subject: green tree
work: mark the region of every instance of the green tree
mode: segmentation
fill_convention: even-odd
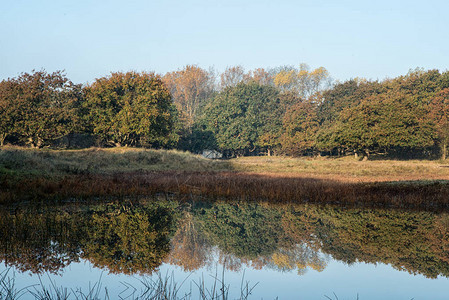
[[[92,132],[100,136],[103,140],[116,146],[129,145],[158,146],[168,146],[177,141],[177,136],[174,131],[176,120],[176,110],[172,102],[170,94],[163,84],[161,78],[153,73],[119,72],[98,79],[91,85],[86,88],[86,107],[88,111],[88,117]]]
[[[436,97],[434,97],[431,103],[430,108],[432,120],[435,122],[438,138],[438,142],[441,148],[441,159],[445,160],[447,156],[447,148],[449,141],[449,88],[445,88],[445,89],[438,93]]]
[[[317,147],[321,150],[331,151],[336,148],[345,151],[363,152],[367,157],[372,152],[384,151],[404,153],[421,153],[434,145],[435,129],[429,117],[429,103],[441,88],[441,74],[435,70],[426,71],[414,70],[405,75],[394,79],[386,80],[380,83],[352,80],[336,86],[331,90],[323,93],[323,99],[319,106],[319,115],[321,127],[317,135]]]
[[[339,113],[344,109],[358,105],[362,99],[365,99],[373,94],[378,93],[381,85],[377,82],[373,82],[362,79],[356,78],[337,84],[331,89],[327,90],[322,93],[321,102],[320,100],[318,114],[320,118],[320,122],[322,125],[326,125],[337,120]]]
[[[8,79],[0,84],[0,112],[1,116],[0,127],[1,132],[0,137],[1,143],[10,134],[16,134],[25,138],[29,144],[35,147],[39,147],[48,141],[80,130],[80,106],[83,99],[81,85],[76,85],[66,78],[62,71],[59,71],[49,74],[44,71],[34,71],[30,74],[25,72],[17,78]]]
[[[343,110],[339,116],[339,121],[335,123],[334,132],[339,135],[337,139],[342,147],[349,151],[361,152],[367,157],[373,152],[395,149],[422,149],[432,146],[434,133],[431,124],[430,119],[424,117],[426,110],[410,96],[399,93],[390,92],[372,96],[365,99],[357,106]]]
[[[317,115],[317,107],[315,103],[311,102],[298,102],[287,110],[283,119],[283,133],[281,139],[282,150],[289,155],[303,155],[308,151],[314,150],[315,146],[316,136],[319,126],[319,121]]]
[[[15,123],[18,119],[20,110],[17,109],[14,104],[14,95],[17,95],[16,88],[17,90],[16,83],[11,80],[4,80],[0,82],[0,146],[4,146],[4,142],[7,137],[15,132],[16,128]]]
[[[282,107],[280,103],[278,91],[274,87],[260,85],[255,82],[241,83],[234,87],[227,88],[216,96],[205,108],[200,121],[204,125],[206,129],[214,134],[219,150],[229,152],[233,155],[239,155],[252,153],[256,150],[263,150],[271,147],[264,138],[264,135],[271,134],[275,135],[280,129],[282,125],[281,114]]]

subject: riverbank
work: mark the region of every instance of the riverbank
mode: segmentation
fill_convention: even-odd
[[[51,199],[135,196],[141,196],[159,193],[168,193],[247,200],[264,200],[274,202],[305,202],[440,210],[449,208],[449,168],[442,161],[406,161],[386,160],[358,161],[349,157],[334,159],[316,159],[269,157],[247,157],[228,160],[210,160],[184,152],[169,150],[151,150],[128,148],[69,150],[39,150],[10,147],[3,147],[0,152],[0,203]]]

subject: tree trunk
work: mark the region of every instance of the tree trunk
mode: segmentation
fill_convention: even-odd
[[[271,156],[271,149],[268,148],[267,151],[267,155],[270,156]]]
[[[4,146],[4,142],[6,138],[6,134],[0,134],[0,146]]]
[[[442,152],[442,160],[446,160],[447,154],[447,143],[445,142],[443,143]]]
[[[367,161],[369,159],[370,153],[368,149],[366,149],[365,148],[364,153],[363,161]]]
[[[358,155],[357,151],[354,151],[354,155],[355,159],[358,159]]]
[[[29,137],[28,140],[28,142],[32,148],[40,148],[40,147],[42,144],[42,140],[38,137]]]

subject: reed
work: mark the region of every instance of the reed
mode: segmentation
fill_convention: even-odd
[[[10,203],[22,201],[40,201],[105,197],[146,196],[162,193],[175,194],[183,196],[197,195],[210,198],[237,199],[245,201],[267,201],[279,203],[317,203],[364,206],[425,209],[438,210],[449,208],[449,168],[445,168],[443,162],[413,161],[409,162],[393,161],[383,161],[361,162],[346,158],[334,160],[320,159],[315,160],[280,158],[246,158],[227,161],[212,161],[185,152],[162,150],[150,150],[129,148],[76,150],[72,151],[36,150],[17,148],[3,148],[0,152],[0,203]],[[291,172],[285,165],[291,165],[295,172]]]
[[[20,201],[40,201],[74,199],[102,198],[130,196],[146,196],[161,193],[175,194],[187,197],[195,195],[213,198],[247,201],[267,201],[277,203],[315,203],[378,207],[408,208],[438,210],[445,210],[449,208],[449,183],[445,181],[418,181],[362,183],[346,182],[304,177],[289,177],[230,172],[154,172],[142,173],[120,173],[109,175],[89,175],[67,176],[59,180],[42,178],[32,178],[19,181],[3,182],[0,197],[1,203],[10,203]]]
[[[0,300],[13,300],[18,299],[25,295],[27,292],[27,288],[18,288],[16,285],[14,274],[13,275],[9,275],[10,269],[7,269],[2,272],[0,272]]]
[[[24,297],[28,299],[33,298],[37,300],[98,300],[103,299],[107,300],[111,299],[160,300],[189,300],[193,299],[208,300],[226,300],[230,299],[247,300],[251,294],[256,285],[250,285],[249,282],[244,283],[244,274],[243,276],[239,295],[229,295],[229,285],[224,282],[224,267],[222,278],[213,275],[213,282],[208,286],[202,276],[198,281],[193,281],[188,292],[181,295],[180,289],[189,277],[186,278],[178,285],[173,275],[157,273],[152,277],[145,277],[140,280],[140,286],[134,286],[126,282],[122,282],[123,290],[119,295],[109,295],[107,287],[103,288],[100,278],[95,284],[90,284],[86,291],[81,288],[71,289],[62,286],[58,286],[55,282],[50,280],[50,285],[44,284],[40,278],[37,284],[17,290],[15,283],[15,278],[8,275],[9,269],[1,273],[0,282],[0,300],[16,300]],[[192,290],[192,286],[197,286],[196,293]]]

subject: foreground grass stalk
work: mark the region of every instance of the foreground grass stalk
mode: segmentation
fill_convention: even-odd
[[[1,273],[0,282],[0,300],[16,300],[24,297],[28,299],[31,297],[37,300],[69,300],[73,299],[77,300],[126,299],[144,300],[148,299],[155,300],[186,300],[197,299],[195,293],[191,290],[180,297],[180,289],[186,281],[188,277],[183,280],[179,286],[175,280],[173,274],[164,276],[158,273],[152,278],[144,278],[140,281],[141,285],[140,292],[138,292],[138,288],[128,283],[123,283],[124,290],[118,295],[110,297],[107,287],[103,289],[101,282],[101,277],[94,285],[90,284],[86,292],[79,288],[69,290],[68,288],[61,286],[57,286],[55,281],[50,280],[50,284],[46,285],[39,277],[39,283],[33,286],[17,289],[15,283],[15,277],[8,276],[9,269]],[[237,299],[229,295],[230,286],[224,283],[224,272],[220,280],[216,273],[210,288],[206,286],[205,280],[203,276],[198,282],[193,282],[197,288],[197,292],[200,300],[226,300],[230,299],[247,300],[256,285],[249,288],[249,282],[241,286],[240,296]]]

